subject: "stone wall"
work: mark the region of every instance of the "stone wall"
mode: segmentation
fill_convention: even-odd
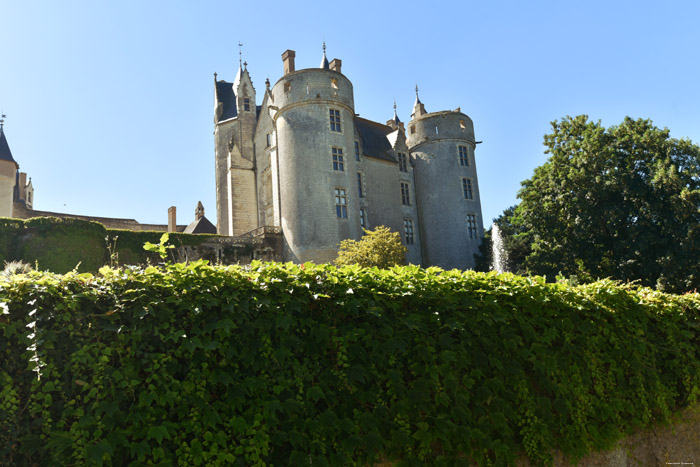
[[[24,203],[19,202],[15,202],[13,206],[13,218],[22,219],[28,219],[40,217],[54,217],[66,219],[79,219],[97,222],[110,229],[116,229],[138,231],[149,231],[168,232],[168,224],[143,224],[133,219],[110,218],[50,212],[28,209]],[[187,225],[177,225],[177,232],[183,232]]]
[[[641,431],[619,441],[613,449],[607,451],[588,454],[577,463],[578,467],[611,467],[656,466],[660,467],[673,466],[685,466],[700,465],[700,406],[695,406],[684,410],[676,414],[674,419],[669,425],[658,425]],[[558,451],[554,456],[554,467],[567,467],[573,464]],[[519,467],[529,467],[533,465],[523,457],[515,464]]]
[[[16,177],[17,165],[13,162],[4,160],[0,160],[0,217],[12,217],[13,207],[13,197]]]

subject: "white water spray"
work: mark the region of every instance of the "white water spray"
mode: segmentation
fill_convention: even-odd
[[[491,270],[501,273],[507,272],[507,253],[504,247],[503,238],[499,228],[497,224],[493,222],[491,231],[492,251],[492,257]]]

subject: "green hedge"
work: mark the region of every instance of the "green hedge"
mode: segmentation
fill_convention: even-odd
[[[550,451],[556,448],[577,459],[589,451],[607,448],[626,433],[669,418],[673,411],[696,402],[700,391],[700,295],[675,296],[603,282],[576,287],[514,276],[403,267],[386,270],[253,263],[250,267],[211,267],[199,262],[162,268],[103,270],[100,275],[34,273],[0,280],[0,464],[19,465],[157,465],[368,465],[381,460],[398,460],[408,465],[510,464],[523,451],[536,463],[551,463]]]
[[[79,272],[97,272],[100,267],[110,263],[112,253],[116,253],[115,261],[122,265],[157,264],[162,261],[157,254],[145,251],[142,246],[147,242],[158,243],[163,232],[107,229],[100,223],[73,218],[42,217],[25,220],[0,218],[0,270],[4,261],[22,261],[40,269],[60,273],[66,273],[77,268]],[[185,246],[196,246],[215,236],[198,234],[170,233],[170,244],[176,247]]]

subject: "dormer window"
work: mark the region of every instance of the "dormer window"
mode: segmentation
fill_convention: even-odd
[[[244,111],[250,111],[250,100],[249,98],[245,98],[244,97],[243,102]]]

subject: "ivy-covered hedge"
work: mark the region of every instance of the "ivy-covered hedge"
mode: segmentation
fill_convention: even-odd
[[[100,223],[74,218],[41,217],[25,220],[5,218],[0,218],[0,270],[4,261],[22,261],[43,270],[47,270],[58,273],[66,273],[77,268],[79,272],[97,272],[99,268],[111,262],[126,265],[157,263],[161,261],[158,255],[144,250],[143,245],[147,242],[158,243],[163,232],[107,229]],[[170,244],[176,246],[196,246],[215,236],[198,234],[170,233]]]
[[[32,273],[0,280],[0,465],[156,465],[369,465],[380,460],[399,460],[411,465],[511,464],[521,451],[537,463],[549,463],[551,449],[560,449],[576,460],[589,450],[608,448],[624,434],[669,417],[673,411],[695,402],[700,394],[700,295],[675,296],[603,282],[576,287],[534,278],[407,267],[386,270],[253,263],[250,267],[211,267],[199,262],[162,268],[102,270],[101,275]]]

